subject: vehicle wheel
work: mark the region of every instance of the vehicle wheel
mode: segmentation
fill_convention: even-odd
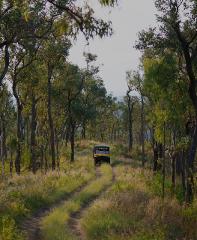
[[[95,158],[94,163],[94,165],[97,166],[98,164],[98,162]]]

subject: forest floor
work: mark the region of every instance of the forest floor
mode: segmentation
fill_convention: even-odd
[[[0,186],[1,195],[0,200],[0,235],[1,240],[81,240],[173,240],[193,240],[197,239],[197,204],[196,199],[191,207],[187,207],[181,203],[179,192],[172,196],[170,182],[166,180],[166,196],[164,200],[162,198],[162,179],[160,175],[153,175],[150,169],[141,169],[139,162],[123,157],[115,151],[112,161],[112,166],[104,164],[95,168],[92,160],[90,148],[85,150],[83,146],[79,151],[78,159],[74,165],[64,168],[64,171],[57,173],[48,173],[47,176],[39,175],[28,175],[17,177],[5,183]]]

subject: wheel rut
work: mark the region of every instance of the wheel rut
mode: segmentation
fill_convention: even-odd
[[[82,206],[80,210],[72,214],[71,214],[70,218],[68,222],[68,227],[69,225],[70,230],[75,237],[76,235],[77,240],[86,240],[86,238],[85,234],[82,229],[80,224],[80,220],[83,216],[87,210],[88,209],[89,209],[96,200],[102,197],[102,195],[104,195],[110,187],[114,184],[115,180],[115,174],[113,166],[112,169],[112,179],[110,184],[106,185],[102,191],[96,196],[92,198],[86,203]]]
[[[100,170],[96,168],[96,177],[85,183],[72,192],[67,195],[63,198],[49,207],[42,208],[39,210],[32,216],[28,218],[21,224],[21,228],[22,232],[26,235],[26,240],[42,240],[41,231],[41,220],[48,215],[49,215],[52,210],[56,208],[61,206],[66,201],[73,198],[74,196],[78,194],[85,189],[86,186],[90,184],[101,176]]]

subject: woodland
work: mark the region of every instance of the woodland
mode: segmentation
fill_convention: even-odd
[[[197,240],[197,164],[196,160],[197,138],[197,0],[154,0],[157,11],[156,19],[157,27],[149,27],[139,32],[134,48],[141,53],[138,69],[129,69],[126,73],[127,90],[121,99],[109,94],[101,77],[96,54],[84,51],[83,57],[87,67],[81,68],[68,60],[71,47],[81,32],[88,42],[96,37],[109,39],[113,34],[113,23],[96,17],[94,10],[85,0],[81,6],[76,0],[0,0],[0,172],[0,240],[22,240],[26,239],[61,240],[85,239],[90,240],[100,239],[107,240]],[[92,150],[95,144],[106,143],[111,147],[111,165],[94,166],[92,158]],[[97,0],[105,8],[115,9],[122,0]]]

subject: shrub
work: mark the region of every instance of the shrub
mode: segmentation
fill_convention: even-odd
[[[20,232],[17,228],[16,224],[13,218],[9,216],[4,216],[2,219],[2,235],[0,236],[2,240],[22,240],[23,238],[22,234]]]

